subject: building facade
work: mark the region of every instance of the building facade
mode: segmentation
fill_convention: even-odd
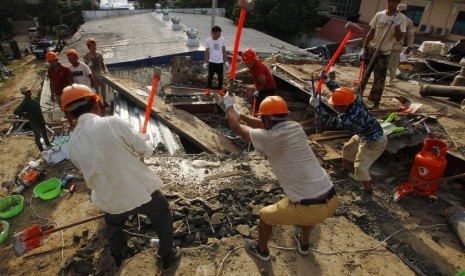
[[[436,37],[440,40],[451,40],[456,41],[465,38],[465,1],[459,2],[456,0],[409,0],[401,2],[408,5],[407,15],[414,23],[416,33],[425,34]],[[362,0],[360,8],[360,21],[368,24],[376,12],[386,9],[387,0]]]
[[[323,15],[328,15],[332,17],[334,16],[343,18],[347,19],[350,18],[357,19],[359,15],[359,11],[362,0],[321,0],[319,6],[318,12]]]

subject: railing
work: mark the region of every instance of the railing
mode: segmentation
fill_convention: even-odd
[[[114,16],[119,15],[126,15],[146,13],[153,12],[156,10],[154,9],[147,9],[133,10],[119,9],[117,10],[105,10],[87,11],[83,11],[83,16],[85,21],[87,21],[98,18]],[[211,15],[213,9],[209,8],[174,8],[176,9],[170,8],[164,8],[161,10],[165,10],[171,13],[181,13],[196,14],[200,14]],[[225,15],[225,9],[223,8],[216,8],[216,15]]]

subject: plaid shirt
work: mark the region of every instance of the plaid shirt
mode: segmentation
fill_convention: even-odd
[[[322,124],[329,127],[344,128],[349,130],[360,136],[362,140],[372,141],[380,139],[383,135],[383,130],[382,128],[374,116],[371,115],[366,109],[362,99],[358,94],[355,101],[351,104],[346,112],[338,114],[337,116],[333,116],[327,112],[319,106],[319,111],[321,115]]]

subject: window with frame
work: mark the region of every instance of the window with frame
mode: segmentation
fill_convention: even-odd
[[[461,11],[459,12],[453,27],[451,31],[452,34],[461,35],[465,35],[465,12],[463,11]]]
[[[415,27],[418,27],[421,21],[421,20],[425,7],[420,6],[416,6],[408,5],[407,11],[406,12],[406,16],[412,20]]]

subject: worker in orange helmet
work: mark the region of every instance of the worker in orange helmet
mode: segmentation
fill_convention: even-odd
[[[74,83],[70,69],[65,66],[60,64],[58,60],[58,55],[53,52],[47,52],[45,58],[48,63],[49,63],[48,76],[50,80],[51,100],[53,103],[57,102],[61,109],[61,98],[62,92],[65,87],[70,85]]]
[[[39,150],[42,152],[44,149],[40,138],[42,137],[46,146],[51,148],[51,144],[48,138],[45,120],[41,109],[38,97],[32,98],[32,94],[31,89],[26,86],[20,88],[20,92],[25,96],[22,102],[17,106],[13,112],[16,115],[28,119],[35,138],[35,142]]]
[[[66,53],[67,58],[71,65],[67,68],[69,68],[71,72],[73,77],[74,83],[81,84],[85,85],[89,87],[95,92],[96,92],[95,88],[95,82],[93,76],[93,75],[90,69],[86,64],[79,61],[79,55],[77,51],[73,49],[69,49]]]
[[[83,60],[86,65],[88,65],[92,72],[94,78],[95,86],[97,92],[100,96],[102,110],[105,114],[105,109],[108,105],[108,99],[106,93],[106,87],[101,79],[102,75],[108,73],[108,70],[105,64],[103,56],[101,52],[97,51],[97,44],[95,39],[90,38],[86,40],[86,45],[89,51],[83,56]]]
[[[373,188],[373,183],[369,171],[371,166],[384,151],[387,145],[387,138],[376,118],[367,111],[362,99],[359,95],[354,94],[350,88],[340,87],[337,83],[333,83],[333,86],[330,88],[333,92],[328,102],[332,105],[334,109],[339,115],[333,116],[326,111],[319,105],[319,101],[312,95],[310,99],[310,104],[319,112],[322,125],[334,128],[345,128],[356,134],[343,146],[343,160],[342,169],[329,174],[332,178],[344,178],[348,176],[350,172],[354,171],[354,179],[362,183],[364,191],[361,197],[358,201],[361,203],[367,203],[372,200]]]
[[[268,243],[274,225],[297,225],[294,235],[300,254],[305,255],[309,254],[309,237],[313,226],[322,222],[336,212],[338,201],[334,187],[324,170],[320,165],[315,155],[309,146],[307,136],[299,123],[287,120],[289,112],[285,101],[280,96],[268,96],[260,104],[259,111],[260,119],[240,113],[234,106],[235,96],[227,94],[224,98],[230,128],[247,141],[252,143],[255,149],[263,153],[267,157],[286,196],[281,201],[261,209],[259,213],[258,241],[249,239],[244,240],[244,248],[255,257],[264,261],[270,260],[270,253],[268,249]],[[246,124],[240,124],[241,120]]]
[[[271,96],[275,95],[276,85],[273,77],[268,67],[263,63],[252,49],[245,49],[242,54],[241,60],[249,69],[254,81],[255,89],[253,96],[256,100],[256,106],[259,107],[261,103],[267,96]]]
[[[123,226],[128,216],[140,213],[147,215],[159,239],[158,262],[161,270],[166,271],[174,267],[179,260],[181,254],[179,248],[173,246],[173,233],[171,209],[167,200],[161,191],[164,182],[138,158],[140,157],[150,157],[153,152],[153,145],[150,140],[135,131],[132,126],[117,116],[101,117],[99,96],[93,93],[90,88],[84,85],[74,84],[65,88],[63,94],[63,108],[78,122],[68,144],[68,154],[71,161],[83,174],[86,183],[92,191],[91,196],[92,202],[97,208],[105,213],[105,222],[110,251],[117,269],[121,266],[125,256],[123,251],[125,241],[123,233]]]

